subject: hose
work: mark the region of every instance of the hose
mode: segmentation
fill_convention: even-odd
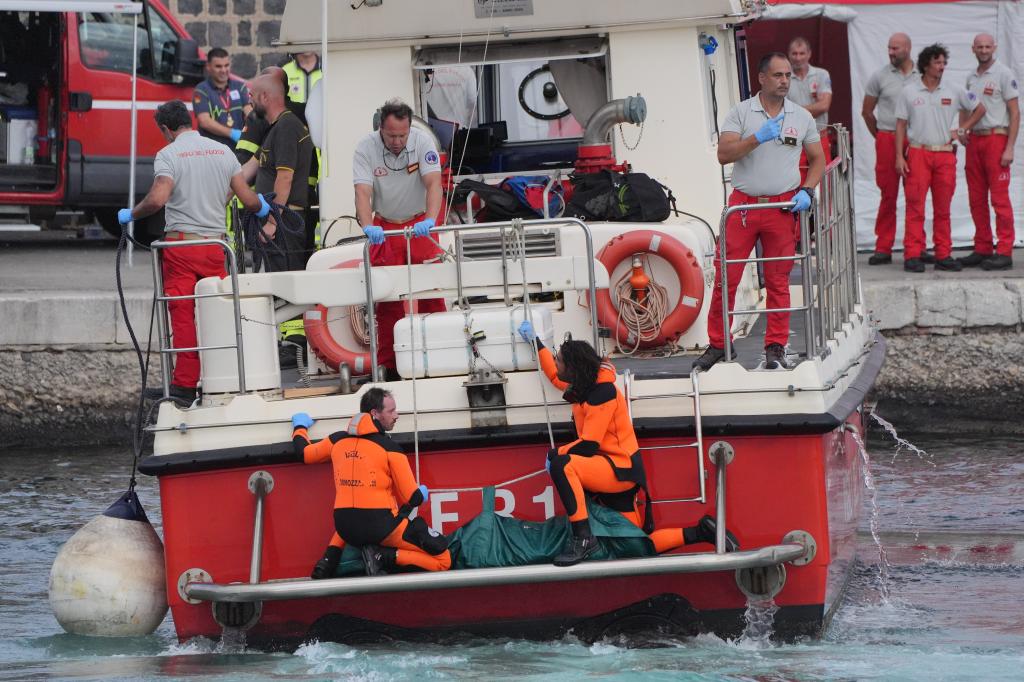
[[[245,239],[245,243],[253,253],[254,272],[259,272],[262,266],[266,272],[272,271],[274,264],[270,257],[276,256],[284,260],[286,267],[282,270],[289,270],[289,257],[293,254],[305,254],[307,250],[305,246],[305,226],[303,217],[293,209],[274,202],[274,192],[264,195],[271,206],[270,214],[277,224],[277,234],[272,238],[264,231],[264,221],[251,212],[244,212],[241,221],[241,226]],[[301,248],[293,248],[297,243]]]

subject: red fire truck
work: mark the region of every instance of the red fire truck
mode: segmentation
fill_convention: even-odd
[[[129,189],[133,60],[137,65],[136,97],[137,133],[136,195],[141,198],[151,185],[153,156],[165,143],[152,121],[152,112],[161,103],[174,97],[190,103],[193,87],[203,76],[203,63],[196,43],[159,0],[0,0],[0,209],[17,214],[16,206],[34,222],[51,218],[59,208],[91,212],[108,231],[120,234],[115,210],[127,204]],[[136,224],[136,234],[145,239],[162,230],[162,214]]]

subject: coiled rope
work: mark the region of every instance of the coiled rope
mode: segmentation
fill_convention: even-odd
[[[634,291],[630,283],[631,270],[627,269],[626,273],[615,283],[614,290],[620,320],[636,341],[630,349],[624,346],[616,325],[616,344],[620,352],[625,355],[632,355],[637,351],[642,343],[656,339],[669,312],[667,289],[651,280],[646,289],[647,295],[643,304],[634,298]],[[650,262],[645,255],[643,264],[646,271],[650,272]]]

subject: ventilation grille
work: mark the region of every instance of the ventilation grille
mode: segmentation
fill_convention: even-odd
[[[497,233],[490,234],[466,234],[462,236],[462,249],[463,257],[467,260],[500,260],[502,251],[501,236]],[[559,256],[557,235],[555,231],[544,233],[540,231],[526,232],[525,239],[527,257]],[[506,239],[505,249],[507,258],[513,258],[512,239]]]

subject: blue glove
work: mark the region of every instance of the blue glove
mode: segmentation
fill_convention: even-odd
[[[774,118],[767,120],[755,134],[757,141],[762,144],[770,140],[778,138],[781,133],[782,122],[785,114],[784,111]]]
[[[257,195],[260,203],[260,207],[255,215],[260,218],[265,218],[270,213],[271,207],[269,203],[266,199],[261,193]]]
[[[518,326],[518,332],[525,342],[532,343],[536,338],[536,334],[533,326],[530,320],[525,320]]]
[[[292,421],[293,429],[302,428],[310,428],[314,423],[313,418],[308,414],[304,412],[293,414]]]
[[[546,457],[545,462],[545,470],[549,473],[550,473],[551,463],[551,459]]]
[[[362,228],[370,243],[375,245],[379,244],[383,244],[385,240],[384,231],[382,227],[374,225],[367,225]]]
[[[435,228],[435,220],[432,218],[427,218],[414,224],[414,232],[417,237],[427,237],[434,226]]]
[[[811,205],[811,199],[807,192],[803,190],[800,190],[791,198],[795,205],[789,210],[793,212],[802,212],[808,210]]]
[[[133,221],[132,214],[132,209],[128,208],[123,208],[118,210],[117,214],[117,218],[120,224],[124,225],[129,223]]]
[[[230,132],[230,137],[233,142],[236,143],[239,141],[242,135],[242,131],[238,129],[232,129]]]
[[[424,504],[429,498],[429,488],[425,485],[421,484],[418,488],[422,495]]]

